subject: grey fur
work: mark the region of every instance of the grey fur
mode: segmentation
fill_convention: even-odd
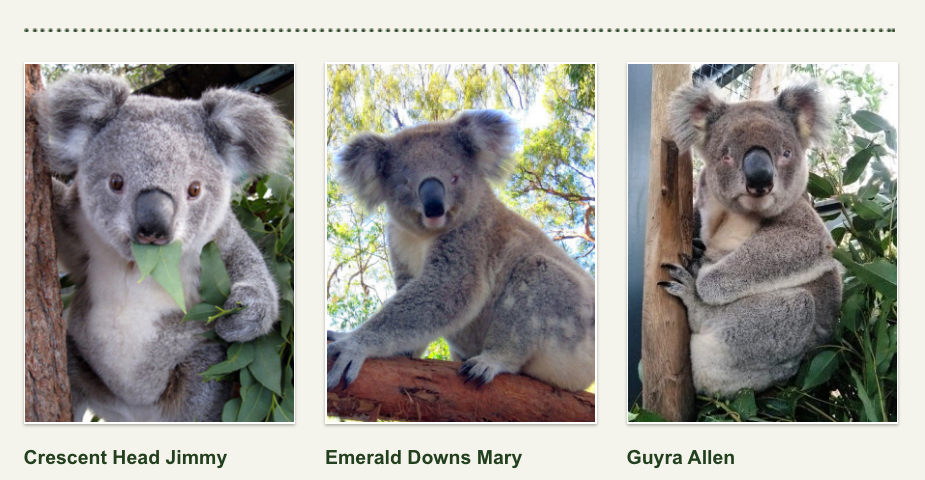
[[[278,318],[278,292],[261,253],[229,209],[234,184],[247,174],[259,174],[276,168],[288,143],[287,126],[268,101],[249,94],[223,89],[207,92],[200,101],[168,99],[130,94],[128,85],[119,78],[91,75],[74,75],[54,84],[38,101],[40,123],[50,166],[60,174],[75,174],[71,186],[54,181],[55,225],[61,270],[69,272],[77,287],[67,314],[69,366],[76,420],[87,407],[108,421],[219,421],[223,404],[232,394],[228,382],[202,382],[198,374],[225,358],[222,347],[201,337],[212,327],[199,322],[181,322],[183,313],[151,278],[139,283],[140,274],[135,264],[130,241],[138,236],[138,204],[143,192],[157,192],[164,202],[165,241],[182,240],[183,249],[180,266],[187,308],[199,302],[199,256],[205,243],[216,241],[231,279],[231,293],[224,307],[248,305],[243,311],[218,320],[213,328],[226,341],[246,341],[268,332]],[[121,175],[123,186],[115,190],[110,182],[113,175]],[[188,193],[194,180],[202,185],[198,196]]]
[[[594,279],[535,226],[503,205],[493,193],[488,180],[499,181],[507,168],[516,134],[511,120],[496,111],[465,112],[451,121],[415,126],[388,138],[365,133],[352,139],[338,157],[339,177],[365,205],[372,208],[384,202],[388,213],[386,235],[397,291],[377,313],[352,332],[329,332],[328,356],[336,359],[328,375],[328,389],[336,388],[343,377],[348,385],[355,380],[365,359],[420,352],[432,341],[442,336],[448,341],[454,359],[465,362],[460,372],[482,385],[502,373],[524,373],[567,390],[582,390],[595,381]],[[427,219],[417,190],[428,179],[438,179],[446,189],[444,217]]]
[[[691,331],[691,356],[695,388],[701,393],[734,396],[740,388],[764,389],[794,375],[805,354],[830,339],[840,311],[842,283],[837,262],[831,258],[834,242],[806,195],[808,168],[804,150],[827,139],[831,125],[830,110],[818,87],[811,83],[785,89],[775,101],[723,102],[713,87],[698,85],[679,90],[672,99],[670,124],[679,148],[697,147],[705,162],[699,183],[696,205],[700,219],[699,237],[707,247],[702,258],[686,265],[665,264],[672,281],[659,283],[667,292],[680,298],[687,308]],[[773,166],[773,189],[766,195],[752,195],[747,191],[743,163],[746,153],[756,148],[767,151]]]

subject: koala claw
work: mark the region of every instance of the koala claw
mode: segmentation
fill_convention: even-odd
[[[688,255],[683,253],[679,253],[679,259],[681,260],[681,264],[693,277],[697,277],[701,265],[702,259],[702,251],[700,255],[697,255],[697,252],[694,252],[694,256]]]
[[[664,289],[667,293],[680,298],[687,304],[688,300],[693,300],[695,295],[695,280],[689,271],[681,266],[672,264],[662,264],[661,266],[667,270],[669,274],[675,281],[661,281],[656,284]]]
[[[351,342],[349,338],[336,341],[328,345],[327,354],[329,358],[335,359],[333,365],[328,373],[327,380],[327,389],[330,390],[337,388],[343,378],[345,383],[344,390],[351,385],[356,379],[365,360],[366,356],[355,342]]]
[[[507,368],[500,362],[482,355],[478,355],[466,361],[459,370],[459,375],[468,375],[464,383],[471,381],[475,381],[476,387],[478,388],[492,381],[498,374],[511,372],[511,370]]]

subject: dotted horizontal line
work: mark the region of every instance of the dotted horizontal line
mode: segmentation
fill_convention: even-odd
[[[197,33],[340,33],[516,33],[602,33],[606,32],[627,33],[803,33],[871,33],[896,32],[896,28],[605,28],[468,28],[260,28],[30,28],[24,28],[25,33]]]

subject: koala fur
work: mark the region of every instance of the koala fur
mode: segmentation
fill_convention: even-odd
[[[355,380],[365,359],[422,351],[441,335],[448,341],[453,359],[465,362],[459,372],[480,384],[490,382],[497,374],[522,372],[566,390],[582,390],[595,381],[595,287],[593,278],[548,237],[543,231],[503,205],[493,192],[488,182],[503,179],[516,135],[513,123],[503,114],[492,111],[464,112],[451,121],[415,126],[388,137],[368,133],[355,136],[338,156],[339,177],[368,209],[385,202],[387,213],[386,238],[397,290],[375,315],[351,332],[329,332],[328,357],[337,358],[328,375],[328,389],[336,388],[344,376],[347,386]]]
[[[203,382],[198,374],[225,358],[224,347],[201,336],[211,329],[228,342],[249,341],[270,331],[278,316],[278,292],[260,251],[243,229],[230,209],[231,192],[242,175],[270,172],[284,156],[289,129],[269,101],[247,93],[222,88],[204,93],[200,100],[176,100],[131,94],[129,85],[119,78],[96,75],[73,75],[53,84],[37,102],[47,162],[56,173],[74,176],[70,186],[54,181],[55,224],[60,268],[68,272],[77,286],[66,314],[70,379],[75,420],[81,419],[87,407],[107,421],[219,421],[223,404],[232,395],[230,382]],[[205,243],[216,241],[232,282],[225,309],[244,304],[248,308],[207,325],[199,321],[181,322],[184,313],[162,287],[150,277],[140,282],[141,274],[134,261],[131,242],[163,244],[182,240],[181,276],[188,308],[199,302],[200,254]]]
[[[842,283],[838,263],[830,256],[835,244],[807,196],[808,166],[805,151],[814,143],[820,144],[828,138],[832,117],[817,84],[809,83],[787,88],[773,101],[724,102],[714,86],[702,84],[680,89],[671,100],[670,119],[673,136],[682,151],[695,147],[704,159],[695,206],[700,218],[699,236],[706,248],[702,258],[684,265],[664,264],[673,281],[659,283],[667,292],[680,298],[687,307],[691,332],[691,357],[694,385],[699,392],[730,397],[743,387],[760,391],[795,374],[805,353],[829,340],[840,313]]]

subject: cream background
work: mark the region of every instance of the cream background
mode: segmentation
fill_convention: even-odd
[[[199,2],[166,0],[159,2],[19,2],[5,7],[0,24],[2,50],[0,151],[10,171],[6,234],[0,240],[9,272],[0,279],[0,305],[9,330],[0,344],[0,364],[6,365],[6,389],[0,400],[6,414],[0,422],[0,471],[5,478],[153,478],[318,476],[405,478],[412,474],[464,479],[474,475],[552,478],[569,476],[653,478],[666,475],[702,478],[733,474],[762,478],[839,474],[849,478],[883,474],[906,478],[916,471],[925,419],[914,401],[924,393],[917,374],[925,354],[913,346],[923,330],[919,319],[902,315],[903,400],[899,426],[695,426],[687,425],[627,426],[626,422],[626,196],[626,62],[695,61],[717,58],[732,61],[899,61],[901,91],[900,143],[925,127],[921,116],[907,114],[923,107],[920,15],[911,2],[846,0],[833,7],[805,1],[714,3],[668,0],[622,5],[618,2],[556,1],[508,2],[476,0],[463,2],[354,0],[313,5],[308,2]],[[22,336],[22,213],[23,63],[28,62],[294,62],[296,66],[298,249],[297,323],[299,339],[297,426],[23,425]],[[324,63],[345,61],[380,62],[501,61],[598,63],[598,200],[598,424],[594,426],[430,425],[323,425],[323,370],[314,364],[322,359],[324,210],[323,163]],[[895,33],[252,33],[23,33],[23,28],[238,28],[534,28],[740,28],[809,28],[897,28]],[[415,449],[431,453],[470,453],[471,465],[325,466],[325,449],[356,453]],[[161,466],[25,465],[22,454],[29,448],[43,452],[88,453],[122,448],[138,454],[161,449]],[[693,448],[736,454],[735,466],[670,465],[659,468],[627,464],[626,453],[630,450],[689,454]],[[225,467],[163,465],[170,450],[229,453]],[[519,468],[475,465],[477,450],[524,454]],[[921,252],[904,249],[901,294],[915,294],[910,266],[925,265]],[[911,157],[902,164],[904,187],[924,176],[923,165]],[[913,217],[906,213],[901,234],[904,242],[925,234]],[[925,201],[903,193],[903,212],[919,212]],[[902,302],[903,314],[919,310]]]

